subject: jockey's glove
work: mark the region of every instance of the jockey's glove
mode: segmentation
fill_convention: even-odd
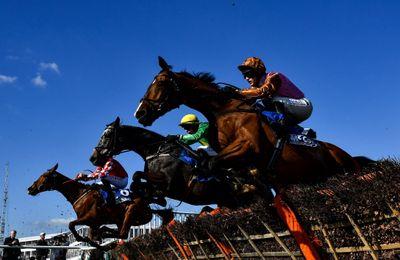
[[[166,137],[166,141],[169,142],[173,142],[179,140],[180,136],[181,135],[167,135]]]
[[[75,178],[75,180],[84,180],[88,178],[88,176],[86,174],[82,173],[78,173]]]
[[[221,88],[221,90],[222,92],[227,94],[233,97],[237,97],[241,96],[240,93],[239,89],[236,88],[232,86],[225,86]]]

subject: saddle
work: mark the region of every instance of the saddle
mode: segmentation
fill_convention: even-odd
[[[313,129],[309,128],[304,128],[299,125],[290,126],[286,126],[282,123],[284,120],[284,115],[280,113],[272,111],[261,111],[261,115],[267,120],[272,128],[278,136],[286,135],[288,144],[297,145],[312,147],[317,147],[320,145],[316,139],[316,133]]]

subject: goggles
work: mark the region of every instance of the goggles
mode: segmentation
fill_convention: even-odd
[[[184,124],[180,126],[185,130],[190,130],[195,129],[196,125],[192,124]]]
[[[247,70],[242,72],[244,78],[255,78],[259,75],[258,74],[256,71],[252,70]]]

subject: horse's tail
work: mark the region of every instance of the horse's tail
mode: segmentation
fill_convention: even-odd
[[[377,161],[371,159],[365,156],[356,156],[352,158],[358,163],[361,168],[368,167],[366,166],[371,166],[377,163]]]
[[[174,218],[174,214],[172,208],[168,208],[170,209],[152,209],[152,213],[157,215],[161,218],[162,222],[163,227],[164,226],[171,222]]]
[[[345,172],[357,172],[362,169],[361,168],[361,167],[355,158],[354,158],[345,151],[337,146],[327,142],[320,142],[321,144],[325,146],[329,153],[336,162],[339,167],[343,169],[344,169]]]

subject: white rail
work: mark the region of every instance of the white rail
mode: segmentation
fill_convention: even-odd
[[[82,246],[38,246],[34,245],[18,246],[0,245],[0,248],[4,248],[21,249],[74,249],[87,250],[91,250],[96,249],[96,247]]]

